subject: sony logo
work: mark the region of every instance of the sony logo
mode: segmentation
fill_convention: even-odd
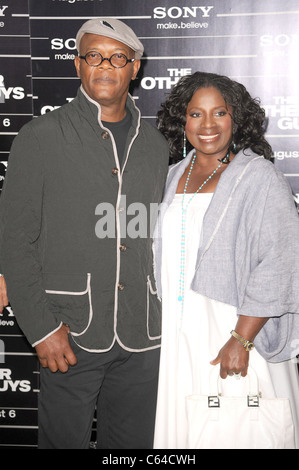
[[[0,6],[0,15],[1,17],[5,16],[5,15],[4,11],[9,7],[7,6]]]
[[[51,49],[60,50],[64,48],[64,47],[69,50],[75,50],[76,48],[76,42],[74,38],[70,38],[66,40],[64,40],[61,38],[53,38],[51,41]]]
[[[193,17],[196,18],[198,13],[200,13],[202,17],[209,17],[209,11],[215,7],[211,6],[203,6],[181,7],[174,6],[168,9],[165,7],[158,7],[154,8],[153,13],[154,13],[153,17],[161,19],[167,16],[173,19],[184,17],[185,18]]]

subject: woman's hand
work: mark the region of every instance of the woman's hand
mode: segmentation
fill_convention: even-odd
[[[210,362],[213,366],[220,363],[220,375],[224,380],[229,375],[240,374],[244,377],[246,377],[249,363],[249,352],[244,347],[241,342],[232,336],[222,348],[219,352],[217,358]],[[268,318],[258,317],[253,317],[240,315],[236,324],[235,331],[246,340],[253,341],[255,337],[268,320]]]
[[[246,351],[242,344],[234,338],[232,336],[229,340],[222,348],[219,352],[217,357],[210,364],[214,365],[220,364],[220,378],[225,379],[228,375],[230,376],[241,373],[241,376],[246,377],[249,363],[249,355],[250,353]]]

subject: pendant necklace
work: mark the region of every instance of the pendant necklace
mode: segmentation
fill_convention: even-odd
[[[195,192],[191,194],[189,199],[185,203],[185,199],[187,192],[187,190],[196,157],[196,153],[192,158],[190,168],[186,180],[182,196],[181,215],[181,244],[180,263],[180,267],[179,290],[178,301],[180,302],[181,312],[180,325],[182,321],[183,312],[184,308],[185,276],[186,250],[186,225],[187,211],[189,206],[191,202],[195,196],[213,177],[222,166],[225,162],[229,161],[229,152],[220,162],[218,166],[214,170],[211,174],[198,188]]]

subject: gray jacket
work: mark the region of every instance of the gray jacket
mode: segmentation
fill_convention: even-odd
[[[239,315],[262,317],[271,317],[255,339],[257,349],[268,361],[277,362],[293,357],[299,353],[299,219],[289,185],[284,176],[272,163],[247,150],[238,154],[222,174],[210,204],[204,218],[196,267],[192,284],[193,290],[210,298],[235,306]],[[159,294],[163,301],[161,278],[162,243],[160,235],[164,215],[175,194],[178,182],[190,160],[193,151],[185,159],[170,168],[163,203],[161,207],[155,234],[155,257],[157,285]]]
[[[117,341],[127,350],[144,350],[160,347],[161,304],[157,298],[153,274],[152,238],[148,236],[132,238],[126,230],[121,230],[121,225],[137,223],[138,213],[128,209],[144,207],[149,216],[151,203],[158,205],[161,201],[168,168],[169,155],[167,142],[154,127],[140,119],[140,113],[130,95],[126,101],[132,115],[132,124],[127,140],[123,166],[119,168],[117,150],[112,134],[101,125],[101,107],[80,89],[76,98],[70,103],[25,125],[14,141],[9,159],[8,171],[0,201],[0,251],[1,269],[7,281],[9,299],[18,322],[31,344],[36,345],[59,328],[63,322],[70,326],[75,341],[82,347],[90,351],[106,351]],[[96,233],[97,225],[106,214],[99,206],[102,202],[111,207],[109,237],[102,238]]]

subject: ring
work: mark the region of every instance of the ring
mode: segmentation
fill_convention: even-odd
[[[238,374],[234,373],[233,374],[234,378],[239,379],[241,378],[241,372],[237,373]]]

